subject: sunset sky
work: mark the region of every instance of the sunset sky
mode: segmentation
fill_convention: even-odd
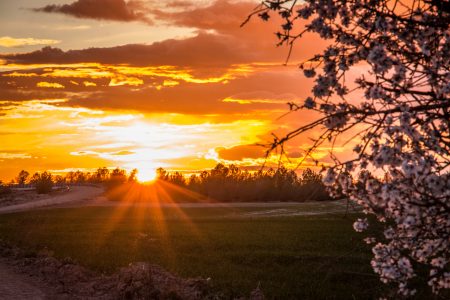
[[[271,133],[283,134],[313,119],[314,115],[298,113],[279,118],[288,111],[287,101],[301,102],[308,96],[311,86],[298,69],[297,64],[325,46],[321,39],[310,36],[297,45],[288,65],[283,65],[287,52],[287,47],[276,47],[277,22],[265,23],[255,18],[243,28],[239,26],[259,1],[242,1],[220,0],[216,1],[94,0],[16,0],[0,2],[0,180],[11,180],[20,170],[62,172],[74,169],[90,170],[101,166],[139,169],[142,178],[150,176],[158,166],[174,170],[195,170],[213,167],[219,162],[234,163],[243,166],[257,166],[264,161],[264,149],[254,144],[271,142]],[[302,150],[309,146],[311,134],[292,142],[287,149],[293,165],[302,155]],[[315,153],[318,158],[324,157],[329,149],[324,148]]]

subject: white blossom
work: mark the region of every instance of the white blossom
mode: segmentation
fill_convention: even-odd
[[[329,168],[326,175],[323,179],[323,183],[326,185],[331,185],[333,184],[335,180],[336,174],[333,169]]]
[[[353,227],[357,232],[361,232],[367,229],[368,225],[368,221],[365,217],[364,219],[359,218],[354,222]]]
[[[449,262],[447,261],[442,257],[438,257],[440,258],[435,258],[431,260],[431,265],[435,266],[436,267],[441,269],[445,267],[444,266]]]

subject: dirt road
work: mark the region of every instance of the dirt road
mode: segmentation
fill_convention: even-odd
[[[71,203],[80,202],[87,200],[95,199],[103,193],[103,189],[99,187],[91,186],[76,186],[71,188],[71,190],[63,194],[35,201],[2,207],[0,207],[0,214],[3,213],[15,212],[34,209],[51,206],[60,205]]]

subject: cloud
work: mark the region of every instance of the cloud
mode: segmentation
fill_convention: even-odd
[[[3,99],[18,100],[66,97],[69,105],[105,109],[130,109],[147,113],[218,114],[225,119],[230,120],[231,115],[241,112],[244,118],[250,119],[252,114],[259,116],[263,113],[272,119],[282,115],[288,108],[285,103],[290,101],[301,102],[308,94],[312,84],[302,79],[296,67],[284,67],[285,49],[275,47],[275,40],[270,34],[273,25],[260,22],[256,19],[243,28],[239,28],[240,21],[254,8],[254,3],[231,2],[222,0],[201,6],[190,1],[176,1],[160,3],[160,7],[169,6],[181,9],[158,15],[159,19],[180,26],[199,28],[196,36],[182,39],[170,39],[150,44],[132,44],[103,48],[93,48],[65,51],[50,46],[28,53],[0,54],[0,60],[4,59],[6,64],[22,64],[20,69],[0,73],[0,95]],[[56,82],[66,89],[35,89],[38,82]],[[307,50],[321,46],[316,43],[302,43]],[[302,58],[310,57],[307,53],[300,51]]]
[[[264,158],[266,154],[267,148],[257,145],[240,145],[229,148],[225,148],[221,147],[216,148],[216,152],[218,153],[218,157],[221,159],[232,161],[236,160]]]
[[[111,155],[119,155],[117,156],[126,155],[131,155],[136,153],[134,151],[126,150],[122,150],[120,151],[119,151],[111,153]]]
[[[67,105],[106,109],[129,109],[150,113],[175,113],[195,115],[200,114],[220,114],[220,119],[230,119],[231,115],[240,113],[242,118],[251,118],[263,114],[272,119],[282,115],[288,109],[287,102],[292,101],[299,102],[306,97],[310,88],[309,81],[298,84],[301,79],[296,68],[288,70],[283,66],[276,65],[238,65],[222,70],[223,74],[211,74],[218,77],[209,77],[198,78],[191,74],[192,70],[180,67],[132,67],[92,64],[63,65],[61,67],[50,65],[31,66],[27,69],[0,73],[0,98],[14,100],[68,98]],[[36,85],[41,82],[58,83],[66,89],[37,89]],[[209,68],[200,72],[207,77]],[[122,85],[110,84],[114,83],[122,82]]]
[[[55,88],[60,89],[65,88],[65,86],[59,83],[51,82],[39,82],[35,85],[38,87],[43,88]]]
[[[161,79],[153,84],[148,80],[155,80],[147,77],[143,79],[145,83],[142,88],[137,89],[127,86],[97,88],[94,93],[77,93],[70,97],[70,104],[96,108],[103,108],[126,109],[132,107],[136,110],[150,112],[160,112],[190,114],[234,114],[241,113],[243,118],[246,113],[255,115],[263,111],[272,112],[271,119],[287,111],[288,107],[285,103],[292,100],[294,94],[299,98],[303,95],[307,95],[309,84],[298,85],[298,78],[287,73],[281,74],[274,72],[267,71],[253,74],[249,74],[230,80],[226,83],[220,82],[204,83],[182,82],[175,86],[158,88],[161,84]],[[233,102],[224,102],[223,100],[228,98],[232,95],[246,95],[246,91],[260,90],[259,95],[265,95],[265,101],[253,101],[245,105]],[[286,101],[282,100],[283,95],[286,95]]]
[[[1,160],[6,159],[27,159],[32,158],[30,157],[32,156],[27,153],[20,153],[4,152],[0,152],[0,158]]]
[[[8,48],[18,48],[26,46],[43,45],[51,45],[60,43],[60,41],[58,40],[47,39],[25,38],[15,38],[8,36],[2,36],[4,37],[0,37],[0,46]]]
[[[142,85],[144,83],[142,79],[137,78],[133,77],[119,76],[118,76],[111,78],[109,85],[110,86],[121,86],[125,85],[136,86]]]
[[[60,13],[72,16],[78,18],[103,20],[122,21],[126,22],[133,21],[138,21],[150,24],[154,23],[148,18],[142,1],[134,0],[129,1],[121,0],[78,0],[69,4],[58,5],[56,4],[50,4],[43,7],[33,9],[32,11],[50,13]]]
[[[143,11],[147,11],[160,23],[164,21],[167,25],[197,29],[196,36],[180,39],[169,39],[149,44],[130,44],[112,47],[100,48],[93,48],[65,51],[52,47],[46,47],[34,52],[14,54],[6,54],[0,55],[0,60],[4,59],[8,63],[32,64],[39,63],[83,63],[90,62],[108,64],[124,64],[138,66],[148,66],[165,65],[189,67],[207,67],[211,70],[236,64],[256,62],[274,62],[283,63],[288,53],[288,47],[276,47],[277,39],[271,33],[279,30],[278,21],[263,23],[257,18],[242,28],[238,27],[254,7],[254,2],[232,2],[225,0],[216,1],[206,6],[191,5],[178,11],[171,10],[172,6],[187,5],[191,2],[186,1],[155,4],[151,1],[146,5],[142,2],[130,1],[123,4],[124,0],[107,0],[115,3],[119,1],[123,5],[141,7]],[[307,36],[308,42],[297,46],[291,57],[292,63],[309,58],[327,45],[324,41],[317,37]],[[79,0],[71,4],[61,5],[55,7],[71,7],[85,2],[90,3],[95,0]],[[101,6],[95,1],[97,9],[101,11],[109,11],[106,4]],[[149,6],[162,8],[150,10]]]
[[[279,30],[277,22],[263,23],[256,19],[243,28],[238,27],[242,21],[254,7],[254,3],[231,3],[227,1],[217,1],[206,7],[195,7],[189,10],[178,12],[165,12],[161,10],[154,10],[152,13],[156,19],[163,21],[170,25],[193,28],[198,28],[195,36],[182,39],[169,39],[149,44],[132,44],[103,48],[93,48],[65,51],[52,47],[45,47],[40,50],[28,53],[0,55],[0,59],[10,63],[32,64],[37,63],[82,63],[91,62],[107,64],[125,64],[138,66],[159,65],[166,65],[192,67],[200,66],[214,68],[252,62],[274,62],[283,63],[288,53],[288,47],[276,47],[277,39],[270,33]],[[293,52],[292,61],[303,60],[310,57],[326,44],[318,38],[311,38],[309,43],[302,43],[300,48]]]
[[[167,22],[168,24],[182,27],[195,28],[222,35],[232,36],[250,48],[254,55],[273,55],[272,58],[276,58],[282,60],[287,57],[289,47],[274,47],[279,41],[274,33],[279,32],[284,21],[280,18],[275,17],[269,22],[263,22],[259,18],[255,17],[243,27],[240,26],[254,10],[256,5],[254,1],[243,1],[217,0],[208,2],[211,5],[200,5],[194,1],[181,1],[179,11],[169,11],[174,5],[169,2],[166,6],[166,9],[159,9],[152,10],[153,18],[156,20]],[[308,39],[308,43],[295,44],[290,60],[293,61],[305,59],[305,55],[309,58],[328,46],[328,42],[323,40],[317,34],[305,33],[303,41]],[[306,24],[305,20],[299,20],[295,27],[291,33],[294,36],[303,31]]]
[[[199,7],[190,2],[184,1],[176,1],[168,3],[167,6],[172,8],[174,7],[182,9],[175,12],[168,12],[164,10],[152,10],[154,17],[172,24],[185,27],[192,27],[207,30],[216,30],[221,32],[238,31],[240,25],[252,11],[255,7],[255,3],[250,1],[238,2],[233,3],[227,0],[219,0],[211,2],[211,5]]]
[[[60,31],[71,30],[84,30],[91,29],[91,26],[87,25],[79,25],[75,26],[62,26],[50,27],[46,27],[47,29],[51,29]]]
[[[256,91],[246,92],[235,94],[224,99],[221,101],[228,103],[237,103],[242,105],[259,103],[272,104],[286,104],[289,102],[297,102],[297,103],[301,100],[297,95],[290,93],[286,93],[276,94],[272,92],[265,90],[254,90]]]
[[[7,54],[0,55],[0,59],[4,59],[8,63],[36,64],[45,63],[55,63],[59,64],[76,63],[87,63],[89,62],[107,64],[126,64],[138,66],[160,65],[185,66],[205,66],[214,67],[254,61],[254,59],[251,49],[248,49],[246,44],[240,43],[232,37],[222,36],[201,32],[197,36],[181,40],[171,39],[147,45],[143,44],[131,44],[105,48],[91,48],[79,50],[74,50],[64,51],[58,48],[50,47],[45,47],[40,50],[27,53]]]
[[[97,86],[97,84],[93,82],[87,81],[83,81],[83,85],[86,87],[93,87]]]

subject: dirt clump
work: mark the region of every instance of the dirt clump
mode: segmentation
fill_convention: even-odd
[[[133,263],[111,275],[100,275],[77,264],[70,259],[60,260],[51,256],[51,252],[43,251],[38,253],[26,252],[0,240],[0,262],[12,267],[19,273],[35,279],[40,283],[42,291],[46,293],[49,299],[173,299],[186,299],[190,300],[203,299],[218,299],[213,294],[207,280],[198,278],[192,279],[184,279],[170,273],[158,266],[143,262]]]

